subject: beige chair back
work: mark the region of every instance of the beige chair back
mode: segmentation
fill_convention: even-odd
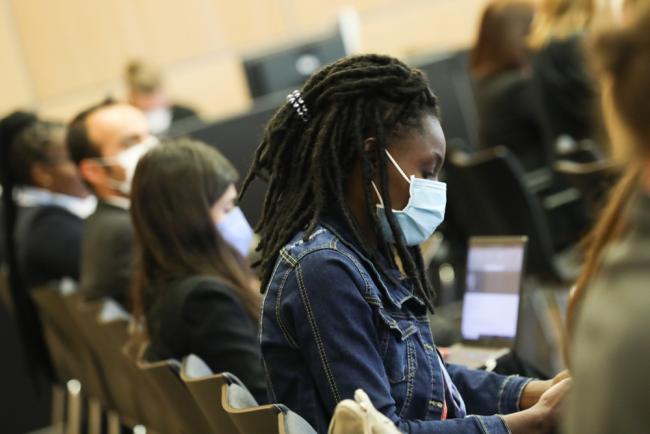
[[[122,350],[128,339],[129,335],[128,331],[130,319],[130,315],[111,299],[105,299],[98,304],[82,302],[70,307],[76,313],[81,331],[99,366],[100,373],[106,385],[109,398],[109,403],[107,408],[117,412],[124,423],[130,426],[136,425],[141,419],[132,378],[138,372],[135,364],[125,356]]]
[[[159,413],[165,413],[172,416],[170,423],[170,429],[166,432],[192,434],[213,433],[212,429],[200,408],[196,403],[191,394],[179,377],[181,367],[179,362],[174,360],[168,360],[156,362],[145,362],[140,359],[137,363],[140,370],[153,386],[158,389],[165,402],[165,407],[158,409]]]
[[[316,434],[312,427],[303,419],[282,405],[275,404],[259,406],[254,397],[236,376],[229,373],[213,374],[209,367],[198,357],[194,355],[189,355],[184,359],[181,373],[181,377],[202,409],[207,418],[211,421],[215,434]]]
[[[107,397],[97,364],[80,332],[78,323],[69,308],[69,304],[79,299],[78,293],[73,292],[64,295],[58,287],[50,285],[45,287],[32,290],[30,294],[36,304],[43,326],[45,339],[60,381],[64,382],[74,378],[81,382],[83,394],[96,398],[106,403]]]
[[[228,380],[226,376],[222,374],[213,374],[209,367],[198,357],[194,355],[189,355],[183,361],[181,371],[181,378],[193,397],[197,405],[201,408],[202,412],[210,424],[214,434],[239,434],[238,430],[231,420],[228,414],[222,404],[222,390],[228,385]]]

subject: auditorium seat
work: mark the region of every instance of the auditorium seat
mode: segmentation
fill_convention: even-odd
[[[502,146],[472,154],[455,151],[450,154],[446,170],[448,186],[448,204],[466,238],[478,235],[528,235],[529,241],[527,272],[538,277],[559,282],[568,282],[575,278],[578,270],[571,262],[572,250],[556,251],[554,243],[554,236],[548,220],[548,213],[554,210],[546,209],[540,198],[529,190],[526,185],[523,168],[507,149]]]
[[[80,393],[84,398],[88,398],[90,403],[88,423],[88,431],[92,433],[97,432],[99,425],[97,400],[102,403],[107,402],[107,394],[95,361],[79,332],[79,325],[70,309],[71,304],[79,301],[79,295],[72,284],[64,281],[60,284],[52,284],[29,291],[36,305],[43,325],[44,336],[54,366],[58,381],[67,386],[69,400],[74,402],[68,402],[67,426],[80,424],[82,404],[78,402]]]
[[[179,434],[204,434],[214,433],[205,416],[180,378],[180,362],[176,360],[168,360],[153,362],[138,360],[137,365],[141,372],[158,391],[163,398],[161,405],[158,409],[158,420],[145,421],[145,425],[153,428],[160,433]]]
[[[192,395],[195,401],[202,411],[215,433],[224,434],[239,434],[238,428],[236,428],[222,404],[222,389],[228,382],[227,376],[220,374],[213,374],[209,367],[198,357],[194,355],[189,355],[183,359],[181,371],[181,378]]]
[[[100,374],[106,384],[110,402],[104,407],[108,412],[107,417],[109,434],[119,432],[120,423],[133,428],[141,419],[142,415],[138,408],[139,404],[137,389],[133,385],[133,378],[137,371],[135,364],[128,360],[122,352],[122,347],[127,343],[130,316],[118,303],[110,299],[104,299],[97,308],[86,302],[81,302],[76,306],[80,325],[80,333],[86,341],[97,362]]]
[[[591,217],[594,219],[600,209],[606,194],[613,185],[618,177],[618,173],[612,163],[606,160],[602,161],[582,162],[578,162],[567,159],[558,160],[554,165],[554,170],[575,188],[579,191],[581,196],[585,202]]]
[[[226,427],[223,434],[254,434],[263,432],[270,434],[315,434],[314,430],[304,419],[281,404],[272,404],[259,406],[253,396],[237,377],[229,373],[213,374],[205,363],[195,355],[189,355],[183,361],[182,377],[200,406],[208,413],[212,415],[213,424]],[[220,398],[217,397],[216,386],[220,386]],[[221,408],[215,411],[215,400]],[[226,421],[227,416],[231,421]]]

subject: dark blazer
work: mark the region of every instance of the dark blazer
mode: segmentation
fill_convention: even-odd
[[[94,213],[86,219],[84,226],[80,282],[80,289],[88,299],[94,299],[106,296],[111,297],[128,308],[129,292],[132,269],[133,239],[134,235],[129,212],[122,208],[114,206],[100,200]]]
[[[547,166],[550,162],[550,154],[545,147],[544,132],[532,84],[532,79],[519,71],[495,74],[475,81],[474,86],[480,122],[479,136],[481,148],[491,148],[497,146],[504,146],[511,150],[528,170]]]
[[[534,73],[533,73],[536,96],[541,105],[542,120],[545,124],[545,131],[547,142],[554,144],[560,135],[567,135],[576,140],[593,139],[596,134],[597,116],[597,104],[595,86],[584,63],[583,36],[577,35],[565,40],[553,41],[539,51],[533,61]]]
[[[196,276],[171,282],[155,289],[155,293],[159,295],[146,314],[150,338],[150,344],[145,354],[146,359],[152,361],[174,358],[179,360],[191,353],[201,357],[215,373],[228,371],[240,378],[260,403],[267,403],[265,382],[257,333],[257,326],[247,315],[239,298],[234,289],[212,277],[204,276]]]
[[[19,209],[16,228],[16,244],[19,269],[22,280],[26,288],[33,288],[54,280],[59,280],[68,277],[78,281],[79,275],[81,248],[83,225],[83,220],[58,206],[46,205],[48,206],[24,207]]]

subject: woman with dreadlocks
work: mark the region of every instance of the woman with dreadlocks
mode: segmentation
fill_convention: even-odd
[[[423,74],[388,56],[368,55],[341,59],[310,77],[301,92],[295,91],[270,121],[242,191],[257,177],[269,182],[258,229],[261,237],[259,266],[266,291],[261,322],[261,343],[271,400],[284,403],[308,420],[321,434],[326,432],[336,404],[360,388],[365,390],[379,410],[395,422],[400,430],[411,433],[493,433],[546,432],[554,423],[556,408],[568,385],[566,380],[554,387],[548,382],[470,370],[445,364],[439,356],[427,321],[427,310],[433,311],[434,292],[426,277],[425,268],[418,245],[430,236],[445,217],[446,185],[436,180],[445,155],[445,141],[438,117],[438,104]]]

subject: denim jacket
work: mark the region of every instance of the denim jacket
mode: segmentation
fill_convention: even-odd
[[[281,250],[266,290],[261,321],[260,338],[270,398],[275,402],[284,403],[311,423],[319,433],[326,433],[335,407],[341,400],[352,397],[357,387],[365,390],[378,410],[394,421],[400,430],[407,433],[464,433],[505,434],[509,431],[502,418],[495,414],[506,414],[517,411],[520,395],[529,379],[503,376],[446,364],[449,376],[462,396],[470,417],[443,419],[443,409],[449,407],[445,402],[444,371],[430,330],[425,306],[401,277],[398,270],[391,270],[397,279],[392,283],[380,274],[376,267],[359,252],[347,227],[333,219],[321,223],[307,240],[303,242],[304,233],[300,233]]]

